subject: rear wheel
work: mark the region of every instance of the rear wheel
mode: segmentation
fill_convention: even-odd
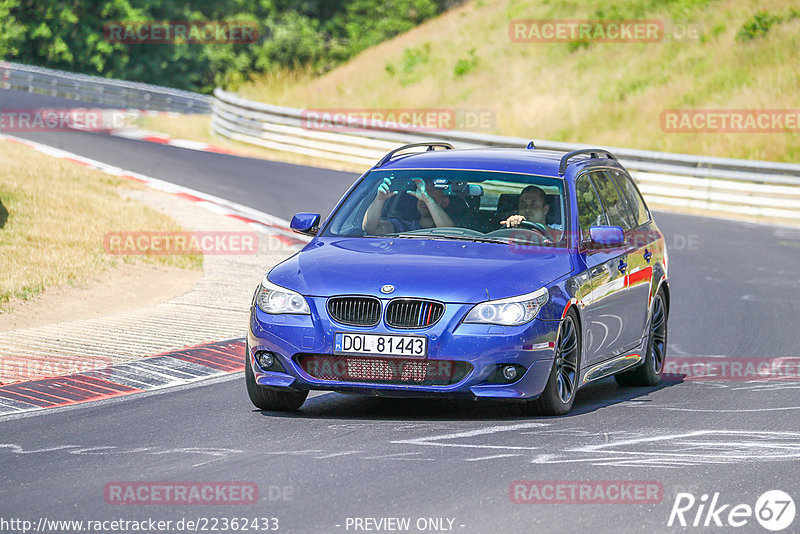
[[[668,311],[662,289],[658,291],[652,302],[652,311],[645,354],[645,362],[634,369],[615,375],[615,379],[620,386],[653,386],[659,384],[666,356]]]
[[[278,389],[260,385],[256,382],[251,363],[248,346],[246,350],[245,361],[245,378],[247,390],[250,399],[254,406],[260,410],[275,411],[294,411],[300,408],[308,396],[308,391],[297,392],[280,390]]]
[[[578,321],[574,311],[570,309],[560,325],[556,341],[556,353],[547,384],[541,396],[537,399],[525,403],[525,412],[553,416],[567,414],[572,407],[578,386],[580,363],[581,337],[577,327]]]

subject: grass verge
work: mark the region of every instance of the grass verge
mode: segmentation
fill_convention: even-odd
[[[202,255],[112,256],[104,252],[104,236],[110,231],[182,231],[181,227],[171,218],[134,200],[122,198],[119,188],[143,188],[139,184],[46,155],[24,146],[10,142],[0,142],[0,274],[0,312],[9,312],[15,300],[27,300],[48,288],[65,284],[78,286],[95,274],[125,263],[145,262],[199,270],[202,266]]]

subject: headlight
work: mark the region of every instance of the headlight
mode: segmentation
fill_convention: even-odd
[[[298,293],[271,283],[265,275],[256,293],[255,301],[259,308],[266,313],[275,314],[299,314],[310,315],[310,310],[304,297]]]
[[[534,292],[505,299],[489,301],[478,304],[469,312],[464,321],[466,323],[474,323],[495,324],[507,326],[515,326],[527,323],[534,319],[540,310],[548,300],[549,293],[546,287]]]

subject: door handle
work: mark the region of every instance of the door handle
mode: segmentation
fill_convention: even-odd
[[[622,260],[621,259],[618,266],[618,269],[623,275],[627,267],[627,263],[626,263]]]
[[[653,254],[647,249],[645,249],[643,256],[645,260],[649,263],[651,259]]]

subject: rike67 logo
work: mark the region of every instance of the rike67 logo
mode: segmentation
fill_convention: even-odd
[[[754,506],[744,503],[734,505],[722,502],[719,491],[712,495],[702,494],[698,500],[692,493],[678,493],[669,516],[667,526],[696,527],[742,527],[751,523],[753,518],[764,528],[770,531],[783,531],[793,524],[796,512],[795,503],[790,495],[780,490],[770,490],[758,497]]]

